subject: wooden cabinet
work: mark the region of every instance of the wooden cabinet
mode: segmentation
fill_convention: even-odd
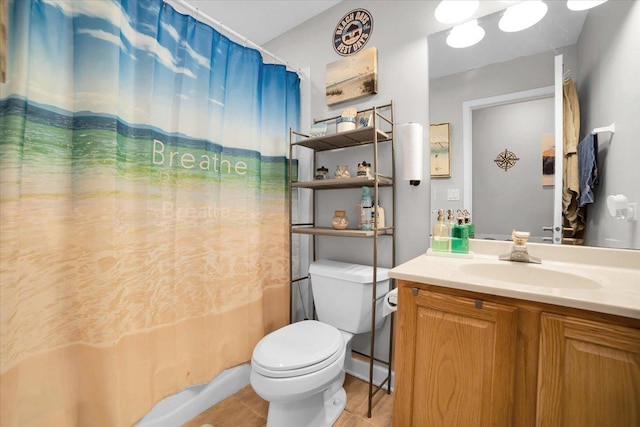
[[[640,320],[545,304],[404,281],[399,283],[399,307],[396,330],[395,371],[396,375],[393,422],[394,427],[488,426],[497,427],[561,427],[565,426],[596,427],[640,427]]]
[[[636,329],[552,314],[542,313],[541,318],[539,378],[538,387],[537,426],[561,427],[580,426],[586,427],[617,426],[640,427],[640,332]]]
[[[398,321],[399,356],[396,360],[396,394],[394,404],[394,426],[506,426],[511,424],[514,381],[517,307],[403,287],[399,289],[402,314]]]

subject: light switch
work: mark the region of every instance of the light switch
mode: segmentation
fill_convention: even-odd
[[[447,192],[447,200],[450,201],[455,201],[459,200],[459,189],[448,189]]]

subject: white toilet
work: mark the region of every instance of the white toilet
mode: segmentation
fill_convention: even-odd
[[[369,332],[371,328],[371,306],[373,275],[373,267],[326,260],[319,260],[310,265],[309,271],[317,314],[320,321],[310,320],[294,323],[279,329],[262,338],[254,349],[251,364],[250,382],[255,392],[269,403],[267,427],[327,427],[333,425],[344,409],[346,402],[346,393],[342,387],[345,376],[345,358],[351,355],[350,341],[354,334]],[[381,314],[382,297],[389,291],[388,269],[378,268],[376,290],[380,305],[376,307],[376,329],[383,325],[384,319]]]

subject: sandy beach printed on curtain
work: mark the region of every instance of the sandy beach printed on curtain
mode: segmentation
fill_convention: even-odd
[[[242,47],[190,17],[177,13],[162,0],[139,0],[134,2],[38,0],[8,2],[9,26],[20,28],[8,42],[10,61],[0,106],[3,138],[0,148],[3,259],[14,259],[12,266],[2,265],[2,373],[30,355],[75,342],[109,346],[125,335],[209,313],[222,312],[257,299],[265,286],[285,286],[288,276],[288,249],[286,190],[288,126],[297,126],[299,106],[299,79],[281,65],[264,65],[259,52]],[[19,309],[12,296],[32,295],[29,312]]]

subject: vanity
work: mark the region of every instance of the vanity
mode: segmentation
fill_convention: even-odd
[[[396,373],[393,422],[394,427],[421,426],[553,426],[640,426],[640,252],[610,249],[528,243],[529,253],[542,259],[542,265],[499,260],[499,255],[510,252],[511,242],[471,240],[472,257],[421,255],[391,270],[388,275],[397,280],[398,298],[394,369]]]

